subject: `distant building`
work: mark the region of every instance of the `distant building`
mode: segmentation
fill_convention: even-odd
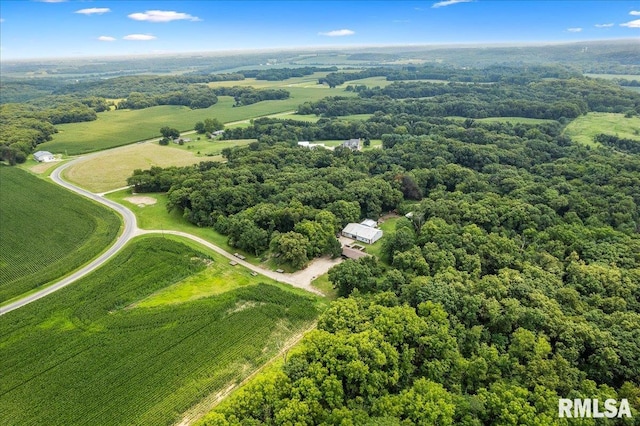
[[[364,219],[360,224],[365,226],[373,228],[377,228],[378,223],[377,222],[377,221],[370,219]]]
[[[53,154],[47,151],[37,151],[37,152],[33,154],[34,159],[39,162],[50,162],[55,161],[55,158]]]
[[[297,144],[298,146],[303,147],[310,149],[318,148],[318,147],[322,148],[326,148],[324,144],[322,143],[312,143],[308,141],[301,141],[297,142]]]
[[[212,137],[215,137],[220,136],[224,134],[224,130],[218,130],[213,132],[209,135]]]
[[[342,231],[342,235],[349,238],[366,243],[370,244],[374,243],[381,238],[383,234],[382,230],[356,223],[349,223]]]
[[[352,150],[360,150],[361,148],[361,139],[357,138],[359,139],[352,139],[344,141],[341,146],[344,147],[348,148]]]

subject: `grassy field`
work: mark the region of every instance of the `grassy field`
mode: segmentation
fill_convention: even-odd
[[[3,377],[0,383],[0,425],[44,424],[74,425],[79,424],[119,425],[124,424],[176,424],[190,407],[243,378],[274,355],[285,341],[311,324],[325,303],[311,296],[303,296],[269,284],[249,284],[196,300],[184,298],[179,303],[165,292],[165,302],[145,306],[141,303],[169,288],[197,279],[206,284],[207,269],[221,262],[207,253],[169,239],[150,237],[137,240],[128,246],[106,266],[77,283],[23,308],[0,317],[0,357],[3,367]],[[242,271],[233,269],[225,279],[239,282]],[[209,273],[211,277],[226,272],[221,268]]]
[[[513,124],[521,124],[519,123],[528,124],[538,124],[552,122],[556,120],[542,119],[531,118],[523,117],[486,117],[488,118],[474,119],[474,121],[483,122],[505,122]],[[467,119],[466,117],[453,116],[449,116],[448,119],[457,119],[463,121]]]
[[[363,244],[365,248],[365,252],[375,256],[380,259],[381,257],[382,246],[384,238],[384,235],[395,232],[396,222],[402,217],[390,217],[380,224],[379,228],[383,231],[383,238],[377,241],[371,245]]]
[[[0,228],[0,304],[14,297],[62,277],[90,260],[106,248],[115,238],[120,227],[120,220],[116,214],[104,207],[87,200],[18,168],[0,166],[0,217],[2,221]]]
[[[564,133],[576,142],[592,146],[599,145],[594,142],[594,137],[599,134],[604,134],[615,135],[621,138],[638,140],[640,143],[640,117],[625,118],[623,114],[605,113],[592,112],[577,118],[566,126]]]
[[[585,76],[593,78],[599,78],[611,80],[612,79],[636,80],[640,80],[640,75],[635,74],[585,74]]]
[[[317,77],[308,76],[277,82],[258,81],[251,79],[239,82],[221,82],[211,83],[212,86],[224,86],[242,85],[263,88],[285,88],[291,93],[290,98],[285,100],[264,101],[241,107],[235,107],[233,98],[220,95],[218,103],[208,108],[192,110],[181,106],[159,106],[138,110],[117,110],[99,113],[97,120],[90,122],[64,124],[56,126],[60,133],[55,134],[52,141],[39,145],[39,149],[70,155],[82,154],[106,149],[152,138],[159,136],[159,129],[164,126],[174,127],[181,131],[191,130],[196,122],[209,118],[216,118],[225,123],[230,123],[285,112],[295,111],[300,104],[307,101],[315,101],[327,96],[355,96],[354,92],[345,92],[343,88],[331,88],[317,84]]]
[[[253,140],[211,141],[204,138],[197,140],[197,135],[191,135],[192,142],[181,146],[174,144],[167,146],[161,146],[155,142],[150,142],[126,146],[114,151],[107,151],[95,154],[77,163],[65,170],[64,178],[77,185],[94,192],[104,192],[126,186],[126,179],[131,176],[135,169],[148,169],[153,166],[167,167],[172,166],[184,166],[198,163],[204,161],[222,161],[221,151],[226,147],[240,146],[248,144]]]
[[[136,216],[138,225],[141,229],[152,230],[173,230],[186,232],[197,236],[218,246],[231,253],[238,252],[246,256],[245,260],[255,265],[261,265],[261,259],[253,254],[239,250],[228,245],[228,238],[225,236],[216,232],[213,228],[203,227],[199,227],[189,222],[183,217],[181,213],[176,211],[167,214],[166,206],[168,197],[164,194],[141,194],[147,197],[152,198],[156,200],[156,204],[141,206],[126,199],[132,196],[130,189],[126,189],[108,194],[107,198],[122,204],[129,208]]]

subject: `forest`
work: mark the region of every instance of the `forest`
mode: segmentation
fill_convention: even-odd
[[[384,88],[361,88],[358,98],[325,100],[300,106],[299,112],[320,114],[318,122],[257,118],[249,127],[225,130],[225,138],[250,137],[259,140],[246,147],[223,150],[227,163],[203,163],[193,167],[137,170],[129,180],[137,192],[168,192],[168,206],[199,226],[210,226],[228,237],[230,245],[298,268],[321,254],[339,255],[334,236],[345,223],[395,212],[399,216],[392,231],[384,236],[380,255],[345,261],[329,271],[329,279],[340,297],[321,317],[318,326],[280,368],[256,381],[209,416],[204,425],[265,424],[464,424],[563,424],[557,416],[558,398],[628,398],[635,417],[613,420],[617,424],[636,424],[640,400],[640,161],[632,141],[598,137],[599,147],[578,145],[562,134],[569,118],[591,111],[639,112],[640,96],[609,82],[573,76],[561,79],[530,78],[526,84],[503,82],[487,85],[462,83],[396,82]],[[355,151],[337,146],[334,150],[301,148],[296,141],[354,137],[382,139],[382,149]],[[548,118],[538,123],[484,122],[473,110],[506,117],[525,116]],[[339,116],[358,113],[373,114],[366,120],[346,121]]]

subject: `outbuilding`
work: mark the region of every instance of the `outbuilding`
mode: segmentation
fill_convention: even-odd
[[[379,229],[374,228],[357,223],[349,223],[342,231],[342,235],[349,238],[366,243],[370,244],[374,243],[382,237],[383,231]]]
[[[50,162],[55,161],[55,158],[53,154],[47,151],[38,151],[33,154],[34,159],[39,162]]]

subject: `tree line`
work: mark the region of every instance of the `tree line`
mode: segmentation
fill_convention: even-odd
[[[563,424],[558,417],[558,398],[629,399],[634,417],[640,414],[640,341],[636,332],[640,319],[640,192],[640,156],[621,154],[611,149],[577,146],[559,135],[557,126],[480,123],[469,121],[432,126],[428,135],[409,135],[384,150],[359,153],[333,152],[334,159],[347,154],[349,167],[382,178],[403,194],[398,213],[412,213],[397,220],[394,229],[383,237],[381,256],[345,261],[329,271],[329,278],[341,297],[319,319],[317,330],[307,335],[299,349],[289,356],[283,366],[257,380],[202,422],[207,425],[321,423],[482,425],[487,424]],[[290,147],[313,158],[320,153]],[[236,163],[250,151],[232,154]],[[633,419],[618,419],[614,424],[633,424]],[[286,162],[283,151],[271,158]],[[489,131],[488,140],[475,137]]]

